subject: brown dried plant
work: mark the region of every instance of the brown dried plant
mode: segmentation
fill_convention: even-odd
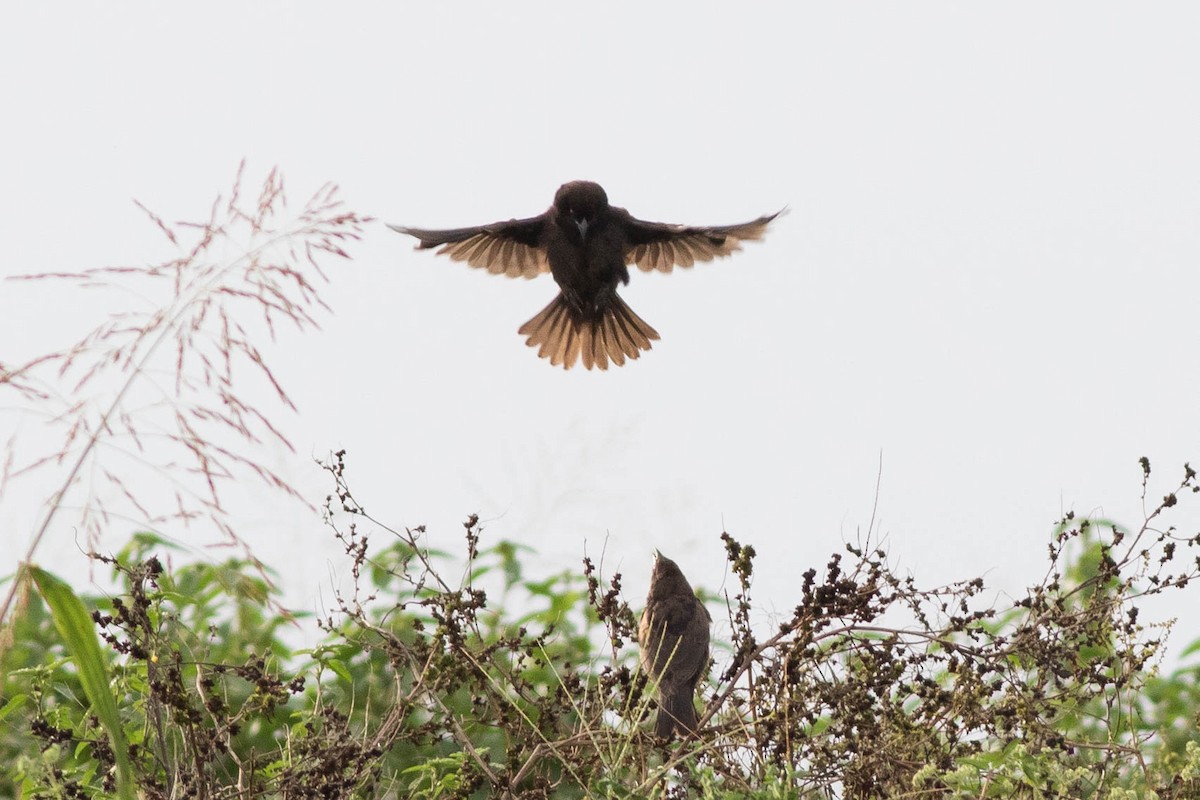
[[[1023,796],[1104,797],[1114,786],[1155,786],[1159,797],[1195,797],[1196,782],[1173,775],[1189,756],[1165,740],[1146,688],[1162,657],[1169,625],[1139,619],[1138,600],[1189,586],[1200,574],[1200,534],[1162,525],[1168,513],[1200,490],[1190,466],[1162,501],[1153,501],[1147,461],[1143,461],[1145,520],[1135,529],[1067,513],[1052,536],[1045,578],[1010,601],[990,600],[981,576],[930,588],[891,567],[887,553],[868,539],[803,572],[792,613],[765,630],[752,624],[757,607],[751,596],[756,548],[721,534],[736,590],[726,601],[730,638],[715,648],[716,656],[700,694],[704,707],[696,734],[665,743],[643,721],[652,705],[652,680],[636,667],[635,614],[623,595],[619,573],[604,581],[589,558],[581,578],[555,583],[555,605],[495,627],[488,621],[507,610],[483,586],[494,553],[482,546],[478,516],[467,519],[466,567],[457,583],[435,564],[422,527],[395,529],[368,514],[347,484],[344,451],[324,464],[338,487],[326,502],[326,519],[353,559],[354,594],[337,596],[337,612],[323,626],[375,675],[371,705],[385,714],[355,718],[366,743],[386,756],[380,774],[412,774],[421,759],[438,763],[455,776],[457,790],[443,797],[802,797],[826,798]],[[368,529],[392,535],[396,544],[368,557]],[[572,616],[586,599],[585,623]]]
[[[349,558],[352,581],[317,622],[329,636],[316,648],[289,653],[275,635],[280,617],[263,611],[261,581],[221,580],[240,589],[214,596],[194,590],[247,564],[163,566],[163,540],[144,534],[117,558],[95,557],[118,570],[126,591],[93,601],[92,620],[109,648],[123,725],[139,737],[129,756],[139,794],[148,798],[579,798],[832,798],[1137,797],[1190,800],[1200,796],[1199,687],[1195,666],[1165,682],[1156,673],[1168,628],[1139,616],[1138,600],[1186,588],[1200,575],[1200,534],[1177,527],[1200,493],[1192,468],[1157,502],[1143,461],[1145,520],[1132,529],[1067,513],[1050,541],[1046,576],[1016,597],[989,603],[981,577],[928,589],[889,566],[886,552],[861,541],[802,574],[793,611],[767,628],[750,625],[763,606],[751,597],[756,548],[725,533],[721,537],[736,586],[726,600],[729,637],[720,636],[700,696],[704,709],[696,732],[667,741],[653,734],[654,679],[638,668],[635,609],[624,599],[623,580],[585,557],[583,572],[526,575],[531,550],[510,542],[490,543],[475,514],[466,518],[464,543],[453,553],[433,548],[448,541],[419,527],[394,528],[368,513],[349,485],[344,450],[322,463],[336,486],[324,502],[324,517]],[[112,774],[113,749],[52,648],[32,646],[9,661],[26,668],[8,671],[9,717],[29,723],[1,725],[0,761],[20,764],[33,796],[101,796]],[[26,641],[51,638],[45,615],[21,618]]]
[[[53,486],[37,516],[22,563],[29,563],[50,534],[81,531],[89,551],[97,546],[101,532],[117,520],[147,530],[204,527],[223,544],[249,549],[230,524],[226,497],[235,482],[256,482],[294,501],[311,507],[267,460],[271,447],[293,449],[271,415],[294,405],[267,362],[261,342],[274,339],[280,324],[302,331],[319,326],[314,315],[327,308],[317,289],[327,278],[322,265],[330,256],[346,258],[345,243],[359,238],[366,218],[342,209],[335,185],[323,185],[296,214],[289,214],[282,175],[272,168],[255,197],[243,194],[244,162],[227,198],[217,197],[205,222],[169,222],[137,203],[175,250],[175,255],[160,263],[15,276],[10,281],[65,281],[79,288],[117,290],[143,298],[141,309],[115,311],[75,343],[15,365],[0,361],[0,392],[8,409],[41,423],[34,427],[40,442],[31,448],[14,434],[5,443],[0,465],[0,501],[20,483]],[[0,611],[0,621],[7,620],[21,581],[14,581]]]

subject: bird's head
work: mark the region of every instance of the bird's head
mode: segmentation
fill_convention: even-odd
[[[596,223],[608,208],[608,198],[601,185],[587,181],[573,181],[561,186],[555,196],[554,206],[563,229],[577,231],[581,241],[586,239],[590,228],[594,231]]]
[[[692,593],[691,586],[676,563],[656,550],[655,555],[655,560],[650,583],[650,598],[668,597],[672,594],[684,592]]]

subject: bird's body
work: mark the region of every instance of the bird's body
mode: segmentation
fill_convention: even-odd
[[[683,734],[695,732],[697,725],[697,716],[693,705],[695,689],[708,664],[710,615],[675,562],[657,553],[646,606],[639,623],[638,637],[642,667],[658,684],[659,706],[655,728],[656,736],[669,739],[677,730]]]
[[[696,262],[726,256],[739,249],[741,240],[759,239],[776,213],[738,226],[694,227],[647,222],[635,218],[623,209],[611,206],[602,187],[589,181],[574,181],[559,188],[553,205],[541,216],[445,231],[389,226],[419,239],[418,249],[442,246],[438,252],[496,274],[531,278],[548,270],[560,288],[560,294],[543,310],[519,329],[531,347],[538,347],[540,356],[569,369],[578,359],[587,368],[606,369],[610,360],[618,365],[648,349],[659,334],[632,311],[617,294],[617,287],[629,283],[629,266],[635,264],[642,269],[669,272],[676,265],[689,267]]]

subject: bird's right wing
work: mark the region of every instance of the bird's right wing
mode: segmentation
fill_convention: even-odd
[[[550,270],[545,250],[539,245],[546,221],[545,214],[535,217],[466,228],[434,230],[388,225],[395,231],[413,236],[419,240],[418,249],[426,249],[441,246],[437,254],[444,254],[456,261],[465,261],[469,266],[487,269],[490,273],[518,277],[532,278]]]
[[[767,227],[782,211],[760,217],[752,221],[733,225],[700,227],[651,222],[636,219],[622,210],[626,217],[625,224],[630,246],[625,263],[637,266],[644,271],[670,272],[675,266],[690,267],[694,264],[728,256],[741,249],[741,242],[762,239]]]

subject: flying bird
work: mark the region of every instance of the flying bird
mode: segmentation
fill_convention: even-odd
[[[695,732],[698,718],[693,704],[695,688],[709,661],[709,630],[711,616],[675,562],[656,551],[647,603],[639,622],[638,639],[642,666],[653,679],[657,680],[659,699],[655,728],[656,736],[669,739],[677,730],[682,734]]]
[[[737,225],[700,227],[641,221],[624,209],[610,205],[603,187],[590,181],[572,181],[558,188],[552,207],[539,216],[479,226],[435,230],[389,225],[392,229],[419,239],[418,249],[441,247],[438,253],[499,275],[530,278],[549,271],[561,290],[554,300],[519,329],[528,346],[539,348],[538,355],[568,370],[579,360],[586,368],[606,370],[610,361],[618,367],[651,347],[651,341],[660,339],[656,330],[639,317],[617,294],[618,284],[628,284],[631,264],[645,271],[671,272],[675,266],[691,267],[694,263],[727,256],[741,248],[741,242],[761,239],[768,225],[780,212]]]

